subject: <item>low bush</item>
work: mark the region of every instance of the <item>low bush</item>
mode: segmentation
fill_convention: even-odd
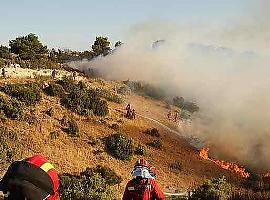
[[[147,134],[154,137],[160,137],[160,134],[158,129],[154,128],[150,129],[148,129],[144,132]]]
[[[143,83],[139,81],[134,81],[126,80],[128,81],[123,81],[124,84],[129,87],[131,91],[138,93],[138,92],[142,92],[143,90]]]
[[[173,105],[182,109],[184,105],[185,100],[183,99],[185,98],[177,96],[173,98]]]
[[[60,121],[61,127],[62,125],[62,130],[68,134],[73,137],[75,137],[79,136],[79,128],[75,120],[66,116],[64,116]]]
[[[12,97],[13,97],[23,102],[28,106],[33,105],[41,100],[41,91],[38,84],[32,83],[28,83],[30,84],[10,84],[3,87],[2,90],[4,92]]]
[[[157,149],[161,149],[163,146],[160,140],[154,140],[146,144],[149,146]]]
[[[76,89],[77,85],[75,81],[70,77],[64,77],[64,78],[57,81],[56,80],[56,84],[57,84],[61,85],[66,92],[71,92],[75,87]]]
[[[117,89],[117,93],[124,95],[129,95],[131,92],[131,90],[129,86],[127,85],[123,85],[121,86]]]
[[[122,97],[118,95],[113,93],[112,91],[105,89],[96,89],[96,91],[98,95],[99,96],[104,98],[109,101],[120,104],[124,102],[125,101],[121,98]]]
[[[189,111],[191,113],[198,112],[199,110],[199,108],[196,103],[192,102],[185,102],[183,108],[185,110]]]
[[[191,113],[193,113],[199,111],[199,108],[197,104],[193,102],[185,101],[186,100],[182,97],[176,96],[178,97],[174,97],[173,100],[173,105],[178,107]]]
[[[118,130],[120,129],[120,126],[116,123],[114,123],[109,127],[117,131]]]
[[[161,100],[165,98],[166,97],[165,90],[159,87],[149,84],[145,84],[143,88],[143,91],[144,95],[154,99]]]
[[[180,161],[175,161],[175,162],[170,164],[169,167],[171,171],[177,174],[182,170],[182,165]]]
[[[0,141],[0,164],[5,165],[10,163],[17,159],[19,155],[19,145],[17,133],[8,129],[4,126],[0,126],[0,136],[1,134]]]
[[[131,89],[130,90],[138,94],[139,95],[149,97],[154,99],[161,100],[165,98],[166,97],[166,93],[165,90],[157,86],[150,84],[145,83],[140,81],[131,81],[127,80],[127,81],[122,82]]]
[[[105,179],[106,184],[110,185],[114,185],[119,184],[122,182],[122,178],[116,174],[113,170],[108,167],[99,165],[98,165],[94,168],[86,168],[86,170],[80,174],[89,177],[90,177],[96,173],[97,173],[102,176],[101,177]]]
[[[192,195],[189,199],[190,200],[199,200],[197,199],[206,200],[225,200],[229,199],[232,193],[232,186],[228,183],[224,177],[220,178],[214,179],[211,180],[208,180],[196,189]]]
[[[132,140],[128,137],[122,134],[117,133],[111,135],[106,138],[106,147],[108,152],[113,156],[118,159],[123,160],[130,160],[133,154],[134,148]]]
[[[183,120],[187,120],[191,119],[191,115],[190,112],[186,111],[187,110],[182,110],[180,114],[180,119]]]
[[[36,117],[34,116],[36,115],[25,113],[23,116],[23,121],[27,122],[29,124],[37,124],[38,121]]]
[[[145,156],[147,153],[146,147],[140,144],[135,148],[134,153],[137,155]]]
[[[96,173],[94,173],[89,176],[83,175],[78,176],[70,174],[66,174],[60,175],[60,180],[61,184],[60,191],[60,199],[75,200],[114,200],[114,194],[111,189],[110,189],[106,183],[106,181],[100,174]]]
[[[51,83],[50,85],[49,83],[49,86],[43,89],[46,94],[52,96],[56,96],[61,97],[65,95],[65,91],[63,87],[61,87],[63,86],[55,83]]]
[[[50,132],[50,137],[52,140],[56,140],[59,136],[60,135],[59,131],[54,131]]]
[[[3,114],[8,118],[20,120],[23,120],[24,114],[22,108],[23,108],[23,104],[19,101],[16,99],[12,98],[9,101],[5,99],[1,96],[0,97],[0,110],[2,110]]]
[[[69,93],[62,98],[61,99],[61,104],[68,108],[69,109],[81,115],[85,115],[86,116],[93,112],[96,116],[103,116],[107,115],[109,111],[107,102],[99,98],[94,90],[88,89],[85,87],[79,84],[78,84],[71,89],[70,89]]]

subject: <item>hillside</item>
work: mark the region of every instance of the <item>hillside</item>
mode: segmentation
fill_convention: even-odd
[[[35,105],[28,106],[25,110],[35,118],[31,124],[30,122],[7,119],[1,123],[18,134],[16,141],[10,141],[10,143],[16,142],[19,153],[15,158],[23,158],[38,153],[44,154],[55,166],[59,173],[78,173],[89,167],[100,165],[108,166],[124,179],[118,186],[113,186],[118,198],[120,198],[126,183],[131,178],[130,173],[136,160],[141,156],[133,156],[130,161],[125,161],[117,160],[106,152],[101,140],[116,131],[110,126],[115,123],[119,125],[119,132],[126,134],[137,144],[145,145],[152,140],[157,139],[161,141],[163,146],[161,150],[147,147],[147,155],[143,157],[156,167],[158,171],[158,182],[164,191],[184,190],[184,191],[201,183],[207,178],[226,176],[229,182],[239,185],[242,179],[239,175],[220,168],[211,162],[200,158],[198,150],[191,146],[184,137],[174,134],[177,129],[176,124],[167,120],[167,115],[168,111],[165,102],[158,101],[133,94],[122,96],[124,102],[120,104],[108,101],[109,113],[106,117],[88,116],[82,116],[70,111],[60,103],[59,97],[52,97],[41,92],[41,100]],[[13,83],[23,83],[41,81],[49,83],[53,80],[50,77],[51,71],[39,74],[35,71],[28,71],[17,68],[14,72],[8,71],[12,77],[0,80],[0,85],[2,86]],[[82,81],[87,85],[93,88],[104,88],[108,91],[113,91],[114,88],[122,84],[120,81],[107,81],[100,79],[92,79],[80,76],[75,79]],[[68,116],[76,121],[80,130],[79,137],[71,137],[62,130],[59,120],[64,116]],[[128,102],[134,107],[137,113],[136,119],[132,120],[125,118],[125,107]],[[144,133],[147,129],[156,128],[160,131],[160,138],[154,138]],[[181,163],[182,169],[177,173],[171,171],[170,164],[177,161]],[[175,131],[172,131],[146,118],[151,118],[160,122]],[[1,172],[4,173],[8,164],[1,162]],[[52,117],[45,113],[52,107],[53,112]],[[58,76],[68,75],[68,72],[62,71]],[[58,134],[54,137],[51,136],[53,132]],[[2,95],[6,95],[2,91]],[[35,79],[33,73],[35,73]]]

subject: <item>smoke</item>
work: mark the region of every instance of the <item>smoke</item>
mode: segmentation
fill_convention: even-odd
[[[200,111],[194,118],[191,126],[187,128],[179,124],[186,135],[195,135],[212,147],[212,153],[219,158],[229,158],[240,162],[254,169],[270,169],[270,147],[268,143],[270,136],[269,124],[270,120],[269,104],[270,100],[270,59],[269,55],[270,45],[270,15],[267,9],[270,3],[266,1],[257,1],[255,10],[249,10],[247,15],[239,18],[230,23],[219,25],[188,23],[188,25],[164,21],[151,21],[133,26],[130,31],[130,38],[123,45],[108,56],[98,58],[93,61],[74,65],[84,69],[90,67],[98,69],[104,78],[111,79],[124,80],[128,79],[135,80],[143,80],[164,87],[170,95],[180,95],[190,100],[196,101],[200,107]],[[156,48],[152,49],[152,43],[160,39],[166,40]]]

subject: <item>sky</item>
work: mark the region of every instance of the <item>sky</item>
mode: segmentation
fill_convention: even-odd
[[[91,44],[97,35],[101,35],[108,36],[111,41],[115,42],[130,37],[132,27],[138,24],[153,20],[160,20],[177,23],[190,23],[188,22],[202,23],[206,21],[214,23],[224,23],[236,16],[241,16],[247,9],[246,3],[250,0],[105,0],[101,1],[85,0],[56,0],[45,0],[1,0],[0,25],[1,29],[0,34],[0,44],[7,45],[9,40],[14,39],[18,36],[26,35],[31,32],[36,34],[40,37],[41,41],[51,48],[69,48],[79,50],[84,50],[89,49]]]

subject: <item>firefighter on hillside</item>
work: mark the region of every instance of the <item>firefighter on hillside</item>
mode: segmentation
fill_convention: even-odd
[[[130,118],[129,119],[131,118],[131,113],[132,113],[131,109],[131,105],[129,103],[126,107],[126,118]]]
[[[132,176],[135,177],[127,183],[124,194],[122,200],[153,200],[151,199],[160,200],[164,200],[164,194],[159,187],[155,179],[156,175],[155,168],[149,165],[146,160],[142,159],[140,159],[136,163],[132,172]]]
[[[57,71],[54,69],[53,68],[52,75],[52,79],[55,79],[57,74]]]
[[[132,109],[131,114],[131,119],[136,119],[136,114],[135,109]]]

